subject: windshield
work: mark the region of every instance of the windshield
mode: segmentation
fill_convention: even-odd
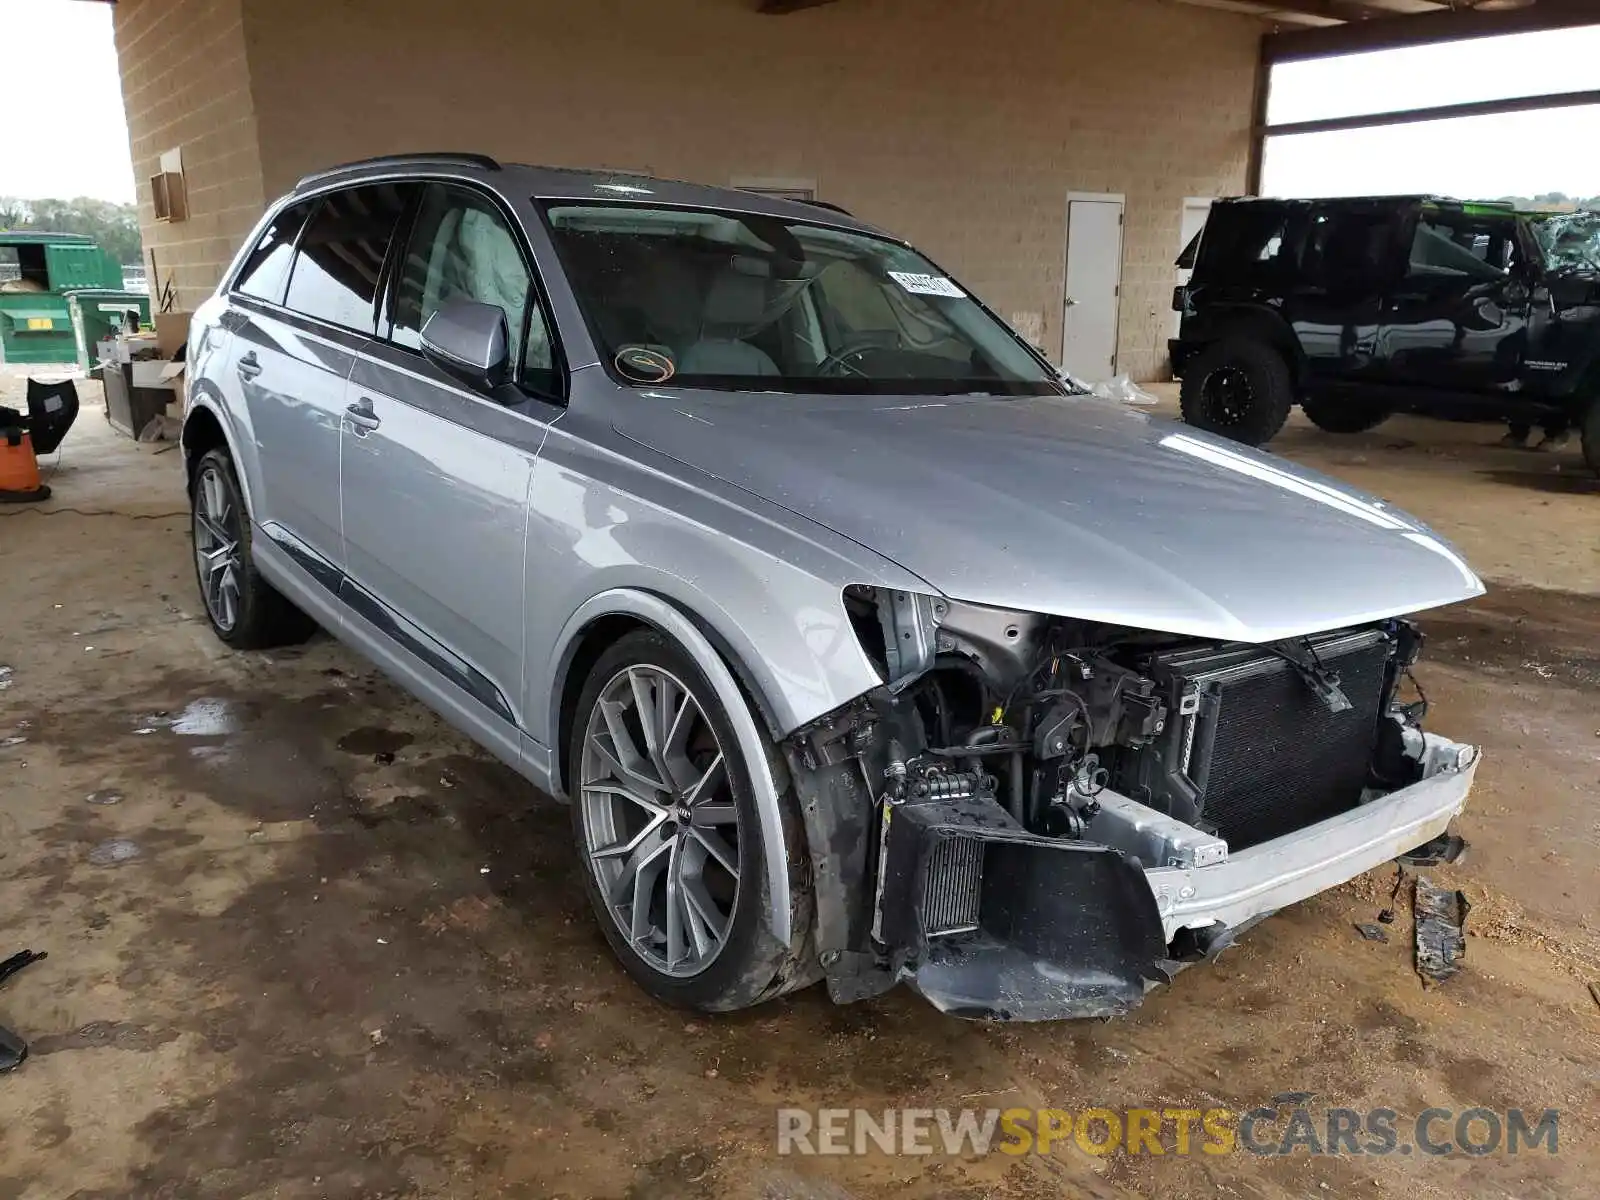
[[[556,248],[602,358],[616,377],[631,383],[737,390],[871,394],[1059,394],[1064,386],[1014,334],[923,257],[901,245],[868,235],[756,214],[609,204],[547,202],[544,207]]]
[[[1586,272],[1600,272],[1600,212],[1586,210],[1532,218],[1530,222],[1543,250],[1547,265],[1552,271],[1575,270]]]

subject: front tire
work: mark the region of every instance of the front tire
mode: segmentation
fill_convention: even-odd
[[[1207,345],[1184,369],[1179,405],[1186,424],[1253,446],[1264,444],[1277,434],[1287,419],[1295,397],[1289,364],[1275,348],[1255,339],[1234,337]]]
[[[1380,405],[1358,400],[1336,399],[1307,399],[1302,402],[1302,410],[1310,421],[1322,430],[1333,433],[1350,434],[1365,432],[1375,428],[1392,415],[1391,410]]]
[[[806,855],[796,807],[787,795],[782,796],[789,852],[792,938],[784,944],[772,932],[764,842],[749,773],[726,712],[696,664],[673,640],[654,630],[629,633],[600,656],[580,693],[570,746],[573,828],[586,889],[603,933],[628,974],[656,999],[705,1012],[745,1008],[810,982],[808,888],[801,874]],[[788,782],[777,757],[769,754],[780,789]]]
[[[252,556],[253,527],[228,450],[218,447],[205,453],[195,466],[190,489],[194,557],[202,602],[214,632],[224,643],[236,649],[261,649],[304,641],[314,630],[316,625],[260,575]]]

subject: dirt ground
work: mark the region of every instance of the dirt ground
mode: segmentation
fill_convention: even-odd
[[[0,516],[0,820],[0,957],[25,946],[50,954],[0,987],[0,1021],[32,1042],[32,1057],[0,1082],[0,1199],[259,1197],[974,1198],[982,1197],[1531,1198],[1593,1196],[1600,1158],[1600,933],[1595,910],[1600,833],[1600,555],[1595,488],[1572,454],[1548,457],[1490,447],[1499,430],[1396,420],[1369,435],[1337,439],[1296,422],[1275,447],[1381,494],[1432,522],[1495,582],[1486,599],[1427,617],[1430,648],[1420,673],[1438,730],[1483,745],[1486,755],[1462,830],[1473,845],[1464,863],[1428,873],[1471,897],[1467,969],[1446,985],[1424,989],[1412,966],[1406,892],[1386,944],[1356,934],[1387,903],[1394,873],[1383,870],[1271,918],[1213,964],[1188,971],[1123,1021],[1016,1027],[955,1023],[904,991],[856,1007],[834,1008],[819,989],[730,1019],[695,1018],[647,1001],[613,963],[584,903],[565,815],[325,636],[289,653],[226,653],[198,615],[178,457],[112,437],[98,408],[87,407],[52,476],[53,502]],[[1068,1140],[1044,1155],[778,1157],[774,1115],[780,1106],[1253,1108],[1298,1091],[1315,1107],[1560,1110],[1559,1153],[1423,1156],[1089,1155]]]

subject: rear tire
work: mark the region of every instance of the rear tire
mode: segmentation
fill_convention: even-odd
[[[1600,475],[1600,398],[1590,402],[1580,421],[1581,429],[1582,448],[1585,461],[1591,470]]]
[[[1212,343],[1199,352],[1184,370],[1181,391],[1181,411],[1184,421],[1198,428],[1253,446],[1264,444],[1277,434],[1286,421],[1294,400],[1293,380],[1287,361],[1274,347],[1255,339],[1236,337]]]
[[[226,644],[236,649],[260,649],[303,642],[317,626],[260,575],[252,557],[253,525],[228,450],[217,447],[205,453],[195,466],[190,488],[194,555],[201,600],[214,632]]]
[[[791,939],[781,943],[772,931],[765,849],[751,778],[725,710],[696,664],[676,642],[655,630],[640,630],[620,639],[600,656],[583,687],[576,709],[569,755],[573,828],[586,890],[604,936],[628,974],[649,994],[669,1004],[710,1012],[743,1009],[806,985],[817,977],[811,946],[811,894],[804,835],[781,759],[768,755],[780,796],[790,873]],[[652,729],[639,718],[642,711],[660,716]]]
[[[1309,420],[1319,428],[1328,432],[1346,434],[1366,432],[1376,427],[1392,415],[1392,410],[1372,403],[1358,400],[1305,399],[1302,403],[1302,409]]]

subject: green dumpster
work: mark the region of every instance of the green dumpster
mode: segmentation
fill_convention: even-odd
[[[28,231],[0,233],[0,260],[16,260],[18,278],[0,280],[0,361],[12,363],[69,363],[78,359],[76,339],[66,293],[83,289],[121,289],[121,267],[88,236]]]
[[[97,343],[113,336],[125,326],[125,314],[131,310],[137,314],[137,324],[148,327],[151,320],[148,294],[112,289],[81,289],[66,294],[75,346],[76,362],[81,369],[92,374],[98,366]]]

